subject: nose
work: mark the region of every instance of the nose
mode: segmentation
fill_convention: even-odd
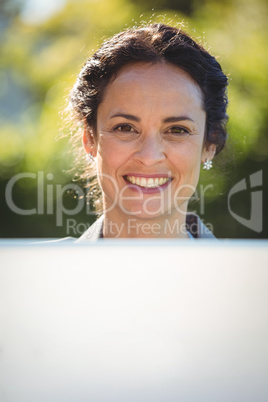
[[[149,137],[142,139],[139,145],[138,150],[136,151],[134,156],[136,160],[146,166],[152,166],[160,162],[164,161],[166,156],[165,157],[164,147],[161,141],[159,141],[155,138]]]

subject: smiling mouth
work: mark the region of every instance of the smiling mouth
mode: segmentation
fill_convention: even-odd
[[[131,184],[144,188],[157,188],[163,186],[169,182],[172,181],[172,177],[139,177],[130,175],[126,175],[125,177],[124,175],[125,180],[129,182]]]

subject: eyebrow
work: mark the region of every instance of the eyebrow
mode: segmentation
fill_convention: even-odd
[[[118,113],[119,114],[115,114],[111,116],[111,118],[120,117],[122,117],[126,119],[131,120],[138,122],[140,122],[141,119],[135,116],[130,114]]]
[[[194,122],[194,120],[189,117],[185,116],[171,116],[173,117],[169,117],[163,120],[164,123],[170,123],[182,121],[188,120],[189,121]],[[121,113],[119,113],[111,116],[111,118],[122,117],[133,121],[140,122],[141,120],[140,118],[134,115]]]
[[[194,120],[189,117],[185,116],[175,116],[173,117],[169,117],[165,119],[164,118],[164,123],[171,123],[175,122],[188,120],[189,121],[194,122]]]

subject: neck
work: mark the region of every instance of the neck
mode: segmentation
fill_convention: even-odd
[[[186,228],[186,211],[179,214],[177,213],[173,215],[167,214],[160,217],[143,219],[133,215],[126,215],[122,216],[122,214],[118,215],[116,213],[110,214],[104,214],[104,221],[103,234],[104,238],[189,238]]]

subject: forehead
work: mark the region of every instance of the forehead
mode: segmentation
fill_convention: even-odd
[[[152,63],[144,62],[140,62],[129,64],[123,67],[119,70],[115,76],[114,80],[126,80],[130,78],[141,78],[146,77],[146,79],[150,78],[153,80],[158,77],[170,79],[175,80],[179,78],[188,81],[190,81],[199,88],[198,84],[195,81],[188,73],[181,68],[173,64],[164,61],[162,62]]]
[[[163,107],[188,107],[203,109],[203,93],[199,86],[190,75],[178,67],[165,62],[153,64],[145,63],[137,63],[128,65],[122,68],[106,87],[103,99],[100,105],[101,109],[105,106],[111,108],[134,105],[146,108],[147,105],[152,107],[152,104],[156,106]]]

